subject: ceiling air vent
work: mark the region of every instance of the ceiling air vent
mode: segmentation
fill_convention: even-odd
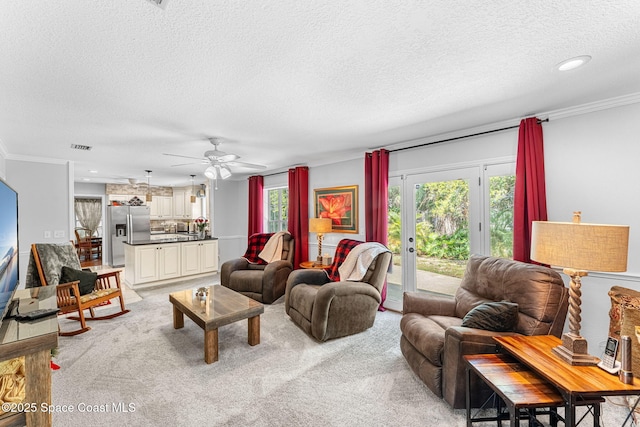
[[[168,2],[168,0],[147,0],[150,2],[163,9],[165,9]]]
[[[86,151],[90,151],[92,148],[91,146],[75,144],[71,144],[71,148],[73,149]]]

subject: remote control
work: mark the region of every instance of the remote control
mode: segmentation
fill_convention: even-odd
[[[38,309],[28,312],[20,314],[16,314],[15,317],[16,320],[34,320],[46,317],[57,314],[60,310],[57,308],[50,309]]]

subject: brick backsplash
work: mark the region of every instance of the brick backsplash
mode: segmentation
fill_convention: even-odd
[[[106,184],[106,194],[131,195],[147,194],[147,184],[141,184],[134,186],[127,184]],[[151,194],[155,196],[173,196],[173,189],[170,187],[161,187],[151,186]]]

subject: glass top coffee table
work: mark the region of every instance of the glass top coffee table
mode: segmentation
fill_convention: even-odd
[[[260,303],[241,294],[220,285],[216,285],[207,287],[176,292],[169,294],[169,299],[173,306],[173,323],[176,330],[184,327],[184,314],[204,330],[204,360],[208,364],[218,361],[218,327],[248,318],[248,342],[251,347],[260,343],[260,316],[264,311],[264,306]]]

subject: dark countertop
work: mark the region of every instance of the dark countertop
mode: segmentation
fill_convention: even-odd
[[[183,236],[163,239],[151,240],[138,240],[131,242],[124,242],[125,244],[133,246],[146,245],[160,244],[171,243],[176,243],[196,241],[201,241],[218,240],[218,237],[209,237],[204,239],[200,239],[194,235],[187,235]]]

